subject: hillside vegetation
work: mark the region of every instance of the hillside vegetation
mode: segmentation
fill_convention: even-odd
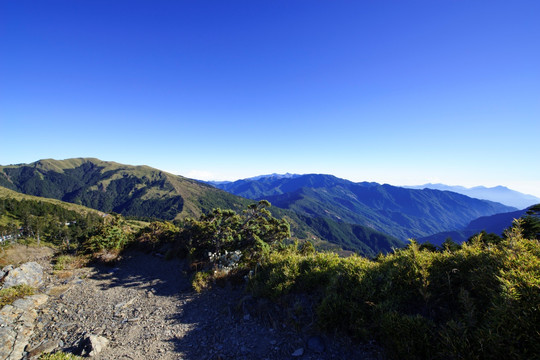
[[[50,198],[46,198],[38,196],[34,196],[25,194],[15,191],[6,188],[0,185],[0,199],[25,200],[41,202],[54,205],[58,205],[62,207],[67,210],[74,211],[80,214],[86,214],[90,213],[99,214],[103,214],[103,213],[95,209],[80,205],[66,202]]]
[[[287,225],[270,217],[264,201],[240,214],[219,210],[191,222],[184,228],[173,229],[164,224],[151,226],[138,241],[158,247],[161,242],[189,250],[184,252],[198,271],[193,276],[193,288],[203,291],[214,283],[220,284],[227,280],[242,283],[247,276],[249,291],[259,298],[268,298],[279,304],[290,325],[301,328],[315,322],[321,330],[341,333],[359,341],[375,341],[383,346],[390,359],[535,359],[540,352],[540,207],[515,223],[502,238],[479,234],[463,245],[448,243],[441,249],[420,246],[414,241],[406,248],[373,259],[357,256],[341,257],[331,252],[316,252],[310,243],[290,244],[283,242],[287,236]],[[263,306],[260,315],[272,317],[277,314],[265,314]]]
[[[25,195],[0,187],[0,235],[2,239],[1,246],[6,246],[21,239],[33,238],[38,243],[45,241],[57,245],[69,246],[72,241],[77,242],[93,233],[95,228],[103,223],[105,214],[93,209],[56,200]]]

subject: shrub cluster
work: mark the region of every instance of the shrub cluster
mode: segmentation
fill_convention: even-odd
[[[113,251],[118,252],[124,248],[132,237],[132,230],[121,216],[117,214],[113,214],[106,219],[106,220],[97,230],[93,235],[82,244],[83,249],[85,252],[94,254],[106,251]]]
[[[310,294],[317,307],[319,327],[330,330],[339,329],[358,339],[376,339],[385,346],[391,358],[414,359],[472,359],[495,358],[530,359],[537,357],[540,351],[540,245],[538,240],[524,238],[518,222],[499,244],[482,242],[481,236],[457,249],[437,252],[421,248],[413,241],[408,247],[372,260],[356,256],[342,258],[330,253],[313,253],[303,254],[291,248],[271,254],[257,269],[250,282],[250,288],[256,295],[279,299],[288,294]]]
[[[35,294],[35,289],[31,286],[24,284],[20,284],[22,285],[18,285],[0,290],[0,309],[4,306],[12,303],[16,300],[22,298],[26,296]]]
[[[210,255],[218,258],[227,253],[239,251],[244,262],[256,262],[269,253],[272,246],[279,243],[290,236],[290,226],[285,220],[279,220],[273,217],[267,209],[271,204],[267,201],[263,200],[251,205],[240,214],[232,210],[215,209],[198,220],[188,219],[183,234],[183,238],[192,258],[199,260],[209,259]]]

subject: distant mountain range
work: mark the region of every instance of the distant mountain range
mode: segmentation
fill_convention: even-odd
[[[213,183],[214,186],[146,166],[132,166],[91,158],[76,158],[64,160],[45,159],[29,164],[0,166],[0,186],[25,194],[56,199],[85,206],[105,212],[116,212],[126,216],[151,219],[180,220],[190,217],[196,217],[217,207],[240,211],[255,200],[266,199],[273,204],[271,211],[274,216],[289,220],[294,238],[311,240],[319,247],[335,250],[339,247],[369,256],[403,246],[406,238],[421,238],[442,232],[464,229],[476,219],[495,214],[513,212],[515,208],[491,201],[475,199],[455,192],[426,189],[410,189],[370,182],[356,183],[329,175],[311,174],[305,175],[287,174],[283,175],[273,174],[230,182]]]
[[[309,174],[285,177],[273,176],[259,177],[255,179],[246,179],[223,184],[215,184],[219,188],[240,196],[252,199],[267,199],[275,206],[314,218],[323,218],[346,223],[366,226],[401,239],[421,237],[444,231],[463,228],[470,222],[478,217],[513,211],[517,209],[494,202],[476,199],[452,192],[427,189],[421,190],[404,188],[370,182],[356,183],[329,175]]]
[[[155,218],[167,220],[181,220],[187,217],[196,217],[215,208],[231,209],[240,211],[253,201],[227,192],[201,182],[172,174],[146,166],[132,166],[91,158],[77,158],[64,160],[45,159],[29,164],[0,166],[0,186],[20,193],[56,199],[85,206],[107,212],[116,212],[126,216],[133,216],[141,218]],[[274,216],[287,219],[291,224],[291,229],[295,238],[312,240],[318,247],[336,250],[341,248],[370,256],[402,246],[403,242],[389,235],[361,225],[349,224],[328,219],[319,219],[272,206],[271,210]]]
[[[450,191],[465,195],[470,197],[487,200],[498,202],[506,205],[515,207],[519,209],[524,209],[530,206],[540,203],[540,198],[530,195],[521,193],[503,186],[489,187],[479,186],[471,188],[467,188],[462,186],[451,186],[443,184],[433,184],[429,183],[424,185],[412,186],[405,186],[406,188],[419,189],[432,189],[444,191]]]

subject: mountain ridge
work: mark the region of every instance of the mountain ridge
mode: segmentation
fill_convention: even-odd
[[[28,164],[0,166],[0,185],[18,192],[80,204],[106,212],[116,212],[126,216],[133,216],[151,219],[182,220],[188,217],[196,217],[215,208],[231,209],[239,212],[255,201],[232,194],[202,182],[169,173],[143,165],[136,166],[101,160],[94,158],[74,158],[64,160],[44,159]],[[311,239],[324,248],[330,248],[338,246],[347,250],[356,251],[371,257],[381,251],[386,252],[403,245],[401,241],[389,235],[354,224],[338,223],[332,220],[322,221],[310,219],[304,215],[272,206],[271,211],[275,216],[286,218],[290,222],[294,234],[300,239]],[[334,243],[328,242],[324,237],[329,234]]]
[[[78,203],[107,212],[113,211],[129,216],[144,216],[137,208],[144,208],[150,212],[145,215],[151,217],[157,216],[160,209],[167,207],[172,209],[161,217],[168,220],[179,219],[190,216],[199,216],[202,212],[200,208],[211,210],[212,207],[226,206],[238,210],[248,203],[237,197],[200,182],[144,165],[132,166],[109,161],[104,161],[94,158],[74,158],[64,160],[44,159],[28,164],[0,166],[0,186],[27,194],[52,198],[74,203]],[[152,208],[158,209],[152,212]]]
[[[384,232],[401,239],[425,236],[439,232],[461,228],[477,217],[512,211],[517,209],[490,201],[475,199],[460,194],[429,189],[421,190],[404,188],[370,182],[360,182],[356,183],[330,175],[320,174],[307,174],[289,179],[275,179],[268,177],[257,180],[246,179],[216,186],[237,195],[253,199],[267,199],[276,206],[296,211],[301,214],[324,217],[339,221],[371,227],[372,229]]]

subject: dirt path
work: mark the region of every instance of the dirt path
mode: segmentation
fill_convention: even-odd
[[[54,279],[49,288],[50,301],[39,320],[38,329],[32,341],[33,346],[48,340],[59,341],[60,348],[71,351],[84,334],[103,335],[111,342],[97,358],[101,359],[288,359],[302,352],[301,359],[374,359],[378,358],[371,349],[316,336],[299,333],[278,322],[273,325],[250,313],[244,305],[247,296],[241,291],[217,287],[200,295],[192,291],[184,262],[177,260],[165,261],[155,256],[139,253],[129,253],[116,268],[100,267],[80,269],[73,277],[64,280]]]

